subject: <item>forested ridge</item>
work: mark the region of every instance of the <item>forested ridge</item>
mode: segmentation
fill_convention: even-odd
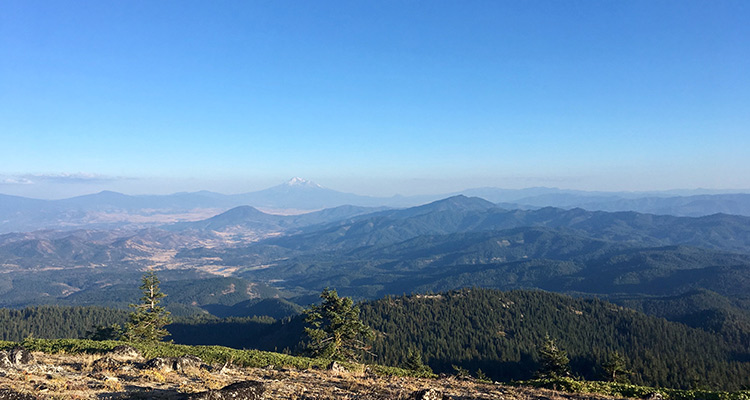
[[[603,367],[613,352],[623,355],[628,369],[633,372],[628,378],[634,384],[678,388],[735,390],[750,386],[750,352],[744,332],[727,325],[720,331],[694,328],[596,299],[578,299],[555,293],[521,290],[507,292],[475,288],[441,293],[391,297],[359,303],[362,321],[376,332],[371,351],[376,355],[368,361],[393,366],[405,366],[410,351],[419,353],[425,363],[436,372],[454,373],[454,364],[476,375],[479,370],[494,380],[507,381],[533,378],[540,365],[539,348],[548,336],[570,355],[572,374],[590,380],[600,380],[606,377]],[[278,320],[268,317],[218,319],[213,316],[179,321],[167,327],[172,336],[167,338],[183,344],[217,344],[240,348],[300,352],[304,323],[301,317]],[[84,338],[97,326],[107,326],[126,321],[128,311],[89,307],[40,306],[17,310],[0,309],[0,337],[4,340],[21,340],[29,336],[43,338]]]
[[[538,291],[518,291],[504,292],[482,289],[468,289],[439,294],[390,297],[361,304],[362,319],[380,333],[373,346],[379,362],[397,365],[405,362],[408,348],[413,347],[421,352],[427,364],[437,371],[449,372],[455,363],[473,371],[480,370],[497,380],[528,379],[538,367],[538,347],[547,334],[570,354],[573,372],[587,379],[602,379],[604,375],[602,366],[613,351],[623,354],[633,374],[630,378],[633,383],[682,388],[701,386],[729,389],[737,389],[750,383],[750,352],[744,343],[725,340],[721,336],[657,318],[595,299],[576,299],[562,295]]]
[[[114,324],[123,324],[127,319],[128,311],[93,306],[83,307],[49,306],[35,306],[18,310],[4,308],[0,309],[0,340],[13,341],[20,341],[27,337],[44,338],[83,338],[97,326],[108,326]]]
[[[744,333],[730,325],[716,332],[669,321],[597,299],[579,299],[549,292],[520,290],[507,292],[476,288],[442,293],[389,297],[359,304],[363,322],[373,328],[376,334],[371,351],[376,355],[368,361],[395,366],[406,366],[409,352],[416,351],[435,372],[455,373],[454,364],[475,374],[480,370],[493,379],[503,381],[533,378],[540,365],[539,348],[548,334],[570,355],[573,375],[590,380],[606,379],[604,366],[614,351],[624,356],[627,368],[634,373],[628,377],[632,383],[674,388],[738,390],[750,384],[750,354]],[[239,348],[300,352],[304,325],[302,317],[273,322],[268,319],[231,319],[173,324],[173,339],[179,343],[200,344],[216,343]]]

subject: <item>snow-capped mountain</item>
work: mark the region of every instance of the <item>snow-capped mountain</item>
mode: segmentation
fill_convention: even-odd
[[[293,177],[288,181],[283,184],[290,187],[316,188],[324,188],[324,187],[314,182],[298,177]]]
[[[363,206],[378,205],[383,204],[383,199],[341,192],[326,188],[314,182],[299,177],[295,177],[279,185],[259,191],[231,196],[244,204],[260,207],[308,210],[328,208],[343,205],[359,205]]]

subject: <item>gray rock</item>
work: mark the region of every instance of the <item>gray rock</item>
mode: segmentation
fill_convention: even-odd
[[[145,368],[157,370],[163,372],[170,372],[174,370],[174,358],[170,357],[169,358],[165,357],[158,357],[148,360],[145,364]]]
[[[342,365],[335,361],[332,361],[327,367],[327,369],[333,372],[341,373],[345,373],[348,372]]]
[[[444,398],[442,393],[440,391],[433,389],[422,389],[411,394],[409,398],[411,400],[441,400]]]
[[[197,369],[201,368],[204,364],[200,358],[192,355],[184,355],[186,356],[181,356],[174,359],[173,365],[173,369],[177,371],[183,371],[189,369]]]
[[[129,361],[138,360],[143,358],[139,351],[131,346],[127,345],[119,345],[106,354],[111,358],[122,361]]]
[[[661,393],[657,392],[654,392],[644,397],[645,400],[663,400],[663,396]]]
[[[8,369],[12,367],[13,365],[9,357],[9,353],[6,351],[0,351],[0,369]]]
[[[9,358],[12,364],[18,366],[30,364],[35,362],[35,358],[29,351],[22,347],[16,346],[9,351]]]
[[[195,356],[189,355],[177,357],[159,357],[148,360],[145,364],[145,368],[158,370],[162,372],[183,371],[187,369],[200,368],[204,365],[201,359]]]
[[[239,400],[260,400],[266,388],[262,382],[252,381],[245,381],[243,382],[238,382],[227,386],[219,390],[203,392],[188,396],[186,400],[222,400],[226,399]]]
[[[15,368],[34,363],[35,359],[33,355],[27,350],[19,346],[17,346],[7,351],[0,351],[0,368],[4,369]]]

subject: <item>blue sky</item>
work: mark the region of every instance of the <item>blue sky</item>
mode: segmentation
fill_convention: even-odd
[[[544,186],[590,190],[650,190],[683,188],[750,189],[750,3],[743,1],[335,1],[64,1],[0,0],[0,193],[55,198],[107,189],[136,194],[202,190],[236,193],[262,189],[298,175],[338,190],[375,195],[439,193],[481,186],[514,188]]]

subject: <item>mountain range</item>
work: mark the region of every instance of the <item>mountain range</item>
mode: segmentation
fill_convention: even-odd
[[[346,205],[303,214],[276,215],[245,204],[195,221],[172,222],[143,228],[43,230],[0,234],[0,274],[0,306],[18,307],[38,304],[99,305],[122,307],[137,300],[138,281],[144,269],[155,268],[163,280],[170,309],[177,315],[253,316],[262,313],[283,316],[299,311],[298,306],[316,301],[319,291],[327,286],[358,299],[375,299],[383,296],[441,291],[473,287],[497,289],[538,289],[587,297],[599,297],[712,332],[750,332],[750,216],[715,214],[697,217],[647,214],[632,211],[612,212],[560,207],[515,208],[481,198],[458,195],[407,208],[370,207]],[[311,190],[320,189],[314,184],[295,182]]]
[[[554,291],[598,294],[637,293],[648,295],[671,295],[697,288],[708,288],[729,296],[750,294],[750,217],[719,215],[696,218],[648,215],[630,212],[614,213],[546,208],[535,210],[505,210],[481,199],[457,196],[426,205],[402,210],[389,210],[358,216],[332,223],[305,227],[300,233],[272,237],[249,245],[220,249],[195,248],[182,251],[175,257],[185,260],[215,259],[217,263],[239,265],[238,274],[252,280],[282,279],[286,288],[300,287],[315,291],[327,286],[339,288],[343,293],[370,298],[384,295],[429,290],[446,290],[469,286],[480,286],[506,289],[536,287]]]
[[[238,206],[250,206],[279,214],[296,214],[340,206],[379,207],[397,208],[410,207],[461,194],[472,197],[480,197],[509,209],[535,209],[549,206],[568,209],[579,208],[594,211],[624,211],[681,216],[700,216],[721,213],[750,216],[750,193],[708,192],[704,190],[653,192],[591,192],[539,187],[522,189],[476,188],[454,193],[414,196],[373,197],[340,192],[300,178],[293,178],[287,182],[267,189],[248,193],[228,195],[205,191],[164,195],[128,195],[109,191],[59,200],[42,200],[0,194],[0,233],[32,231],[42,229],[110,229],[127,227],[133,229],[157,226],[170,223],[202,220]]]

